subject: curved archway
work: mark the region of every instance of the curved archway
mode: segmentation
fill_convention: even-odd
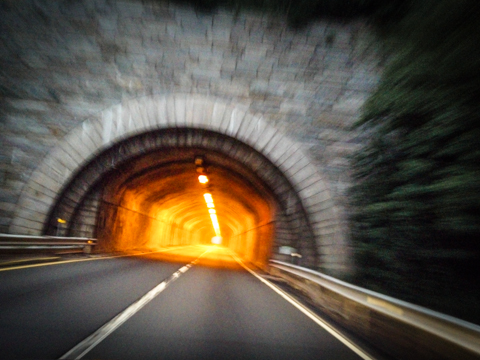
[[[232,244],[241,242],[253,253],[261,252],[264,264],[270,250],[275,225],[283,221],[282,227],[287,229],[287,233],[276,237],[276,245],[289,245],[300,249],[305,257],[304,263],[314,267],[317,256],[309,223],[298,196],[285,176],[263,156],[250,147],[228,136],[205,130],[186,128],[176,128],[148,132],[120,141],[100,154],[81,169],[65,187],[51,211],[43,232],[49,234],[59,234],[79,236],[98,236],[103,248],[123,249],[151,245],[154,241],[178,244],[178,241],[201,243],[200,239],[209,239],[214,236],[202,194],[208,192],[213,194],[226,241],[237,251],[242,252],[243,248]],[[200,157],[204,160],[210,180],[207,185],[199,185],[193,158]],[[175,227],[182,241],[174,237],[168,239],[159,234],[163,224],[168,227]],[[87,214],[95,215],[100,212],[102,226],[99,231],[96,217],[92,220]],[[64,219],[68,225],[61,230],[57,227],[56,218]],[[142,231],[153,222],[158,224],[153,232]],[[130,225],[136,222],[143,224],[142,230]],[[96,205],[92,208],[92,198]],[[250,254],[248,258],[252,260],[254,256]]]
[[[44,230],[52,211],[68,188],[76,197],[64,197],[63,205],[72,207],[71,215],[78,214],[78,204],[83,202],[94,184],[98,183],[98,174],[105,174],[105,164],[115,165],[123,157],[113,156],[111,149],[129,156],[141,154],[156,148],[175,148],[202,147],[226,154],[240,163],[250,159],[249,168],[259,170],[266,163],[272,164],[260,177],[272,189],[281,206],[280,216],[284,217],[297,234],[292,242],[304,237],[311,245],[303,247],[313,249],[332,247],[336,242],[343,246],[335,209],[326,186],[316,169],[309,161],[299,146],[259,116],[251,114],[241,107],[232,105],[220,100],[202,96],[177,94],[164,96],[155,96],[131,100],[101,112],[97,117],[88,120],[68,134],[48,155],[35,171],[23,191],[10,228],[12,232],[38,234]],[[174,137],[162,136],[154,138],[142,135],[189,128],[197,131],[185,131],[185,135]],[[310,251],[308,265],[313,266],[318,264],[317,251]],[[201,136],[201,131],[219,135],[211,143],[208,136]],[[261,155],[267,162],[257,162],[253,153]],[[276,171],[287,181],[277,183]],[[86,176],[78,177],[81,171],[86,171]],[[346,264],[348,259],[334,260]],[[146,144],[154,144],[150,148]]]

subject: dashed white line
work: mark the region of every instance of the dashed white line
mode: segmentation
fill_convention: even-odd
[[[195,260],[179,269],[167,279],[152,289],[142,297],[127,308],[77,345],[58,359],[80,359],[107,337],[114,331],[139,311],[146,305],[163,291],[168,286],[197,263],[200,258],[211,250],[208,250],[203,253]]]

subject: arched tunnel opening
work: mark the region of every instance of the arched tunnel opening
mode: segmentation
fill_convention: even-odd
[[[284,175],[264,156],[243,143],[231,137],[206,130],[174,128],[150,132],[125,139],[100,153],[74,175],[57,200],[44,229],[46,235],[89,236],[98,238],[98,249],[102,251],[152,251],[167,247],[191,245],[210,245],[221,236],[221,245],[230,249],[246,260],[261,267],[265,266],[270,258],[278,256],[280,246],[287,246],[295,248],[302,253],[304,266],[315,266],[316,250],[306,214],[296,193]],[[218,220],[220,234],[216,233],[211,215],[213,209]],[[207,184],[200,184],[198,177],[201,173],[209,178]],[[207,205],[204,194],[209,194],[215,205]]]
[[[103,240],[103,246],[120,249],[144,248],[150,250],[154,250],[160,247],[181,245],[212,244],[212,240],[216,235],[209,210],[214,210],[218,220],[223,245],[238,253],[250,261],[264,263],[271,246],[275,205],[272,195],[261,181],[250,176],[237,172],[242,170],[240,164],[232,164],[232,160],[214,152],[205,153],[205,149],[191,148],[176,148],[154,152],[126,162],[123,166],[103,180],[103,190],[98,232],[97,236]],[[203,171],[209,180],[206,184],[201,184],[198,179],[199,173],[193,159],[203,159]],[[215,204],[209,209],[205,200],[204,194],[211,194]]]

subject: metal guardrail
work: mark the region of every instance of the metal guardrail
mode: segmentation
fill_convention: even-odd
[[[4,234],[0,234],[0,250],[36,251],[41,250],[56,250],[77,249],[81,249],[85,253],[90,253],[93,247],[97,243],[96,239],[76,237],[64,237],[42,236],[18,235]]]
[[[480,326],[434,311],[352,285],[334,278],[306,268],[278,261],[272,260],[270,264],[270,273],[275,276],[279,276],[309,297],[314,304],[330,317],[341,325],[350,330],[395,358],[406,359],[480,359]]]

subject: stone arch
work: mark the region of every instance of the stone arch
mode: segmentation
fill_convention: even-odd
[[[327,262],[336,263],[338,268],[348,266],[349,261],[336,209],[326,185],[315,166],[311,164],[307,156],[297,144],[279,130],[272,126],[261,115],[253,114],[240,105],[229,103],[221,99],[201,95],[183,94],[171,94],[146,97],[130,100],[105,110],[96,116],[85,121],[69,133],[47,155],[31,176],[23,190],[15,210],[10,229],[11,233],[39,235],[48,219],[49,213],[66,185],[75,177],[80,169],[114,144],[143,133],[173,128],[197,129],[215,132],[234,139],[249,146],[270,161],[287,179],[298,196],[311,228],[323,263]]]
[[[210,175],[218,178],[217,186],[222,194],[230,193],[233,197],[238,199],[240,194],[233,191],[231,185],[241,179],[243,189],[250,189],[242,194],[250,193],[244,199],[250,214],[255,213],[256,226],[235,226],[234,236],[239,239],[244,229],[250,239],[254,228],[266,234],[278,227],[288,227],[287,234],[275,236],[275,247],[282,245],[289,245],[299,249],[304,257],[303,262],[313,264],[317,258],[311,230],[300,200],[288,181],[278,169],[259,153],[243,143],[231,137],[207,130],[187,128],[171,128],[146,132],[119,142],[104,151],[77,173],[57,199],[51,212],[44,232],[50,235],[57,234],[79,236],[92,236],[99,231],[102,245],[109,243],[103,232],[97,225],[99,221],[94,214],[103,214],[102,208],[118,207],[126,209],[118,200],[118,196],[143,178],[150,178],[149,183],[159,183],[159,179],[169,177],[171,172],[178,173],[181,166],[182,178],[193,179],[193,159],[200,153],[211,170]],[[164,182],[156,188],[154,198],[164,199],[163,192],[170,192],[174,184]],[[122,248],[129,246],[146,245],[149,241],[146,236],[139,238],[132,234],[127,246],[124,241]],[[182,212],[187,209],[183,200],[179,197],[174,200],[170,199],[169,212],[181,202]],[[257,202],[256,210],[252,208],[254,194],[261,195],[263,206]],[[63,227],[59,233],[57,218],[62,218],[69,224],[68,228]],[[191,184],[183,193],[187,197],[195,185]],[[234,215],[223,220],[224,224],[229,221],[238,222]],[[140,194],[135,201],[143,203],[144,196]],[[245,224],[249,220],[243,216],[241,223]],[[272,236],[262,236],[268,243]],[[183,181],[174,181],[177,186]],[[164,191],[157,190],[159,186],[163,187]],[[116,238],[111,244],[118,243]],[[171,224],[179,222],[166,221]]]

